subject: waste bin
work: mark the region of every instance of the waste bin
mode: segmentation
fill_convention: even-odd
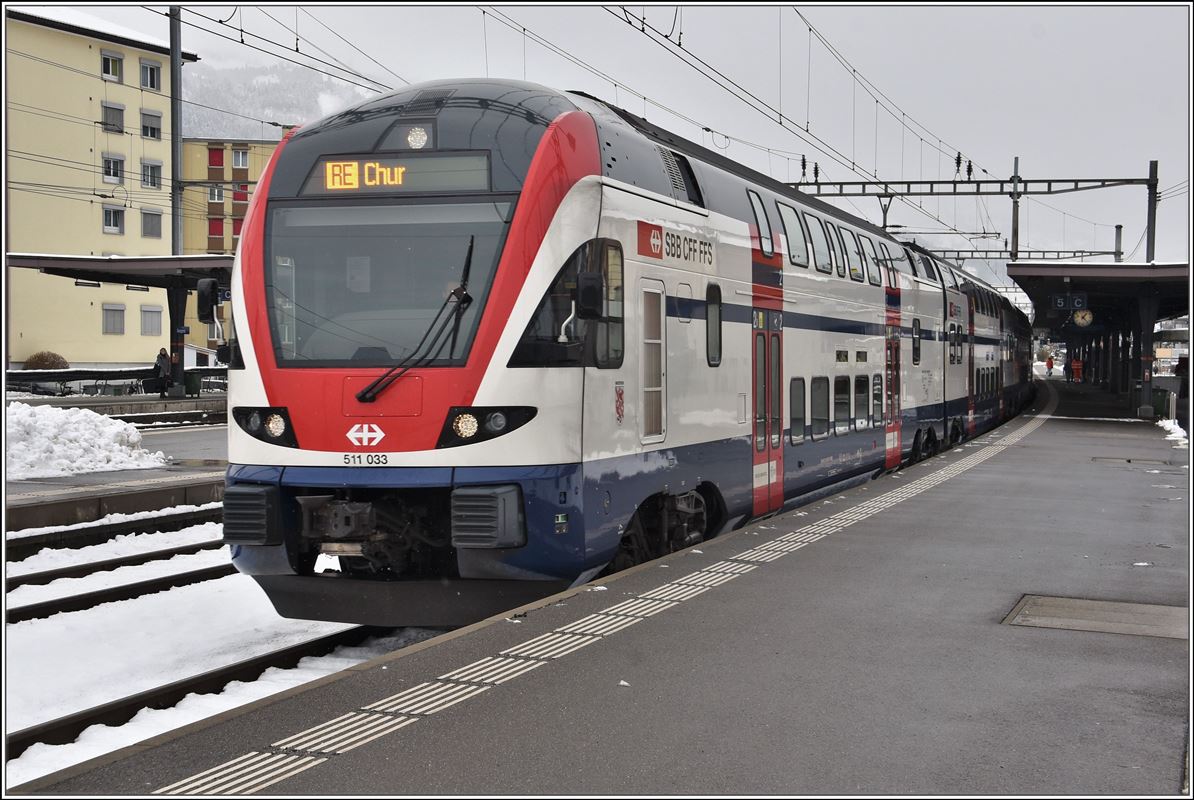
[[[184,373],[184,381],[185,391],[188,396],[194,396],[198,397],[200,393],[202,376],[197,373]]]

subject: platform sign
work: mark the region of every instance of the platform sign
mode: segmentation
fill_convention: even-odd
[[[227,302],[231,301],[232,297],[231,289],[220,289],[219,294],[219,302]]]
[[[1086,292],[1075,292],[1073,293],[1050,295],[1050,307],[1054,310],[1076,310],[1088,308]]]

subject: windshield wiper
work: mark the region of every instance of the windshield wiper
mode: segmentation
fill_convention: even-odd
[[[447,341],[439,342],[453,316],[451,312],[443,315],[450,302],[456,301],[455,317],[456,323],[453,329],[452,344],[454,349],[461,316],[464,310],[472,301],[472,297],[466,292],[473,250],[474,237],[470,237],[470,241],[463,270],[461,285],[452,290],[433,318],[427,329],[410,355],[392,367],[355,395],[359,402],[371,403],[387,388],[408,372],[438,357]],[[427,352],[421,356],[425,343]],[[438,341],[440,346],[432,353]]]
[[[472,302],[472,297],[466,292],[473,253],[474,237],[470,236],[470,241],[463,270],[461,283],[457,290],[452,291],[454,295],[459,290],[458,301],[455,312],[455,320],[452,331],[451,346],[449,352],[449,360],[453,359],[461,320],[464,311]]]

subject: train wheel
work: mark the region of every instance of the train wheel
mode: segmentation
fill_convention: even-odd
[[[919,429],[915,435],[913,444],[908,463],[910,465],[918,462],[923,458],[922,443],[922,433]]]

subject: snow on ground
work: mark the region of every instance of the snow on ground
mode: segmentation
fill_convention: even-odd
[[[47,547],[22,561],[7,563],[5,569],[6,577],[12,577],[129,556],[147,552],[218,540],[222,537],[222,524],[214,522],[209,522],[170,532],[140,533],[120,535],[107,542],[74,549]]]
[[[6,593],[6,608],[11,611],[29,605],[146,581],[168,576],[231,564],[230,549],[226,546],[220,549],[202,551],[192,554],[177,555],[167,559],[155,560],[144,564],[122,567],[75,578],[61,578],[46,584],[20,586]]]
[[[128,469],[164,467],[169,461],[162,452],[151,453],[141,448],[142,435],[133,425],[80,408],[58,408],[51,406],[33,406],[14,401],[8,405],[6,411],[7,450],[6,454],[7,478],[13,480]]]
[[[256,682],[232,682],[219,694],[190,694],[172,709],[144,709],[126,724],[118,727],[98,725],[86,729],[74,743],[63,745],[35,745],[26,750],[20,757],[5,764],[5,787],[11,787],[191,723],[286,690],[437,635],[440,631],[411,628],[399,630],[395,636],[370,639],[359,647],[339,647],[328,656],[302,659],[295,668],[285,670],[270,668]]]
[[[1188,439],[1187,432],[1183,430],[1175,420],[1160,420],[1157,424],[1168,432],[1166,439],[1175,442],[1174,449],[1188,449]]]
[[[98,520],[67,525],[28,528],[7,532],[4,537],[9,540],[22,538],[44,533],[80,530],[121,522],[145,519],[171,514],[177,514],[194,511],[214,509],[222,506],[221,500],[199,505],[181,505],[159,510],[128,513],[111,513]]]

